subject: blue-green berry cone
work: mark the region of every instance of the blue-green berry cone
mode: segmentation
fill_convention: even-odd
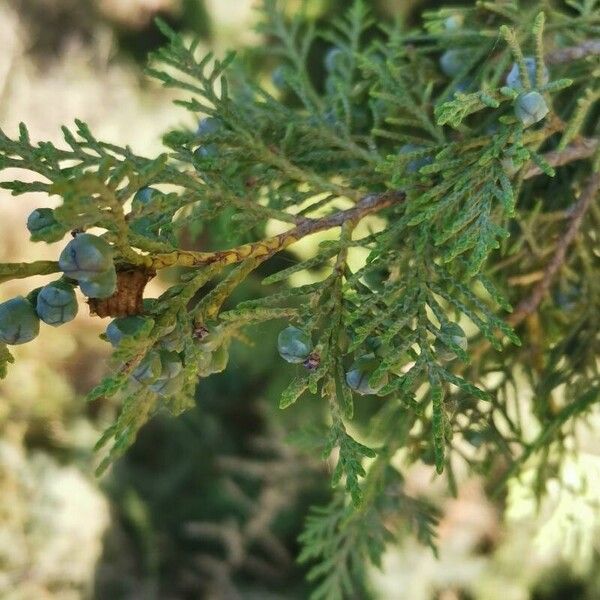
[[[143,216],[133,220],[129,224],[130,229],[136,234],[147,237],[158,237],[161,224],[161,216],[157,214],[158,215],[153,215]]]
[[[113,261],[113,249],[106,241],[99,237],[88,233],[81,233],[69,242],[60,254],[59,261],[59,268],[69,277],[81,281],[91,280],[105,274],[112,269],[114,270]]]
[[[162,370],[162,364],[159,352],[155,350],[150,350],[132,373],[132,378],[136,381],[143,384],[155,383],[160,377]]]
[[[117,279],[116,270],[112,264],[108,270],[98,275],[92,279],[81,280],[79,283],[80,287],[82,293],[89,298],[93,298],[97,299],[108,298],[116,292],[117,286]]]
[[[0,342],[11,345],[18,345],[26,343],[32,340],[38,335],[40,326],[40,321],[32,304],[25,297],[19,296],[0,304]]]
[[[461,327],[455,323],[449,323],[441,327],[441,333],[449,338],[459,347],[466,352],[468,345],[467,338]],[[436,354],[442,361],[453,361],[456,357],[455,352],[450,348],[439,338],[437,338],[434,346]]]
[[[424,156],[418,157],[408,161],[406,164],[406,170],[410,173],[417,173],[422,167],[432,163],[433,161],[432,157],[426,155]],[[398,152],[402,155],[425,150],[424,146],[408,143],[401,146]]]
[[[340,69],[343,65],[345,58],[344,52],[340,49],[335,47],[329,49],[325,55],[324,64],[327,71],[331,73]]]
[[[37,296],[36,305],[36,311],[40,319],[45,323],[52,326],[59,326],[74,319],[78,311],[78,305],[75,293],[73,288],[70,284],[60,281],[49,283],[42,288]]]
[[[286,79],[286,68],[280,65],[274,69],[271,76],[271,80],[273,84],[276,88],[280,90],[284,90],[288,87]]]
[[[68,230],[56,220],[54,210],[47,208],[37,208],[29,216],[27,220],[27,227],[31,235],[30,237],[32,241],[44,241],[50,243],[58,241],[62,239]]]
[[[200,120],[196,132],[198,136],[202,136],[214,134],[218,132],[223,127],[223,123],[220,119],[212,117],[207,117]]]
[[[161,361],[161,373],[159,379],[172,379],[179,375],[183,368],[183,364],[181,358],[178,353],[166,350],[161,350],[159,353]]]
[[[107,327],[106,332],[106,337],[113,347],[118,347],[121,342],[125,337],[134,335],[140,331],[144,325],[148,322],[147,318],[140,316],[128,316],[114,319]]]
[[[307,359],[312,350],[312,343],[310,338],[306,333],[294,326],[289,326],[279,333],[278,340],[278,350],[283,359],[290,363],[302,363]]]
[[[514,62],[506,78],[506,85],[511,88],[517,90],[525,88],[521,79],[518,63]],[[525,57],[525,63],[530,83],[532,87],[536,87],[536,75],[537,71],[535,58],[531,57]],[[549,72],[546,66],[544,66],[542,77],[542,84],[544,85],[548,83],[549,79]]]
[[[548,114],[549,109],[542,95],[534,90],[520,95],[516,100],[515,105],[515,114],[526,128],[542,120]]]
[[[443,73],[449,77],[454,77],[460,73],[463,70],[468,58],[468,51],[461,49],[451,49],[444,52],[440,58],[439,64]]]
[[[163,398],[171,396],[177,393],[182,389],[185,379],[184,373],[181,373],[174,377],[169,379],[159,379],[148,386],[154,392]]]
[[[455,31],[461,28],[464,22],[464,18],[462,14],[457,13],[448,17],[444,21],[444,28],[448,31]]]
[[[373,353],[369,353],[358,358],[352,365],[346,375],[346,382],[349,387],[360,395],[369,395],[376,394],[383,386],[387,384],[388,377],[386,372],[377,383],[377,385],[370,384],[369,380],[371,376],[379,366],[380,362]]]
[[[132,200],[132,210],[138,212],[151,202],[160,192],[154,188],[146,186],[140,189],[134,196]]]
[[[198,147],[195,151],[194,154],[195,157],[202,160],[210,158],[215,158],[218,154],[218,147],[214,144],[207,144]]]

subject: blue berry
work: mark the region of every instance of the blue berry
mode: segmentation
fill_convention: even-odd
[[[506,77],[506,85],[513,89],[520,90],[524,89],[523,81],[522,83],[518,65],[515,61]],[[537,71],[535,58],[531,57],[526,57],[524,59],[531,86],[536,87],[536,75]],[[544,65],[542,80],[543,85],[547,84],[549,80],[549,72],[546,66]]]
[[[47,285],[42,288],[37,296],[36,305],[36,311],[39,317],[44,323],[54,326],[58,326],[73,320],[77,314],[78,310],[78,305],[73,286],[63,281],[56,281]]]
[[[92,279],[80,280],[79,285],[83,294],[89,298],[107,298],[111,296],[116,292],[117,286],[117,274],[113,265],[109,269],[93,278]]]
[[[132,373],[132,378],[136,381],[143,384],[153,383],[157,381],[161,374],[162,370],[162,364],[160,354],[155,350],[150,350]]]
[[[161,361],[161,373],[159,379],[173,379],[182,371],[183,367],[182,360],[177,352],[165,350],[161,350],[159,353]]]
[[[312,343],[310,338],[306,333],[294,326],[289,326],[279,333],[278,340],[278,350],[283,359],[290,363],[302,363],[307,359],[312,350]]]
[[[26,343],[34,339],[39,333],[40,322],[32,304],[22,296],[19,296],[0,304],[0,342],[12,345],[17,345]]]
[[[469,55],[468,51],[464,49],[451,49],[444,52],[440,58],[440,69],[449,77],[454,77],[463,71]]]
[[[444,336],[448,337],[459,347],[466,352],[468,345],[466,335],[460,326],[455,323],[451,322],[442,326],[440,331]],[[453,361],[456,357],[455,352],[444,343],[442,339],[437,338],[434,347],[435,347],[436,355],[443,361]]]
[[[196,132],[198,136],[202,136],[214,134],[218,132],[223,127],[223,123],[220,119],[212,117],[207,117],[200,120]]]
[[[132,202],[132,208],[135,212],[139,212],[155,198],[160,192],[154,188],[146,186],[137,191],[134,196]]]
[[[274,69],[271,76],[271,80],[273,84],[276,88],[280,90],[284,90],[288,87],[286,79],[286,71],[285,67],[280,65]]]
[[[31,235],[31,241],[44,241],[49,243],[58,241],[63,238],[67,229],[56,220],[54,210],[47,208],[37,208],[29,216],[27,220],[27,227]]]
[[[360,395],[370,395],[375,394],[388,382],[388,376],[386,372],[374,386],[369,383],[369,379],[378,367],[380,363],[373,353],[369,353],[358,358],[352,365],[346,375],[346,382],[349,387]]]
[[[457,30],[461,28],[464,22],[464,15],[456,13],[458,14],[451,15],[446,18],[443,23],[444,27],[447,31],[453,31]]]
[[[421,156],[408,161],[406,165],[407,172],[411,173],[415,173],[419,171],[422,167],[432,163],[433,159],[429,156]],[[409,143],[402,146],[399,150],[399,154],[408,154],[426,149],[424,146]]]
[[[106,333],[106,337],[113,347],[118,347],[124,337],[134,335],[141,330],[144,325],[148,322],[147,318],[140,316],[127,316],[129,317],[116,318],[107,326]]]
[[[340,69],[343,65],[346,57],[343,51],[339,48],[333,47],[328,50],[325,56],[324,62],[326,70],[331,73]]]
[[[98,236],[86,233],[81,233],[71,240],[63,250],[60,255],[59,260],[59,268],[69,277],[81,281],[85,281],[104,274],[112,268],[113,270],[113,249],[108,243]]]
[[[185,380],[185,374],[181,373],[174,377],[169,379],[159,379],[149,385],[150,389],[163,398],[171,396],[180,391]]]
[[[548,114],[549,109],[542,95],[536,91],[532,91],[521,94],[516,100],[514,110],[518,119],[527,127],[543,119]]]

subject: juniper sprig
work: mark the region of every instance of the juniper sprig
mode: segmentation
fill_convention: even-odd
[[[169,43],[153,55],[148,74],[183,94],[178,103],[201,121],[197,128],[166,133],[164,154],[152,159],[100,140],[79,120],[74,131],[64,127],[64,147],[32,142],[24,123],[15,139],[0,131],[0,169],[23,168],[38,177],[0,183],[15,195],[34,192],[61,197],[59,208],[34,210],[27,223],[32,242],[55,242],[74,232],[57,261],[0,264],[0,281],[63,273],[37,295],[37,305],[21,297],[0,304],[0,376],[13,360],[7,346],[34,338],[40,319],[53,325],[70,320],[50,300],[48,288],[69,295],[78,284],[96,315],[116,317],[105,333],[114,350],[112,371],[88,396],[120,398],[122,411],[97,446],[111,445],[99,472],[128,448],[142,425],[162,406],[177,414],[193,404],[197,380],[226,368],[231,343],[243,343],[245,328],[273,320],[283,321],[278,347],[284,360],[297,364],[296,376],[282,394],[281,409],[303,401],[327,408],[321,455],[335,457],[333,502],[308,517],[300,562],[309,562],[315,600],[351,597],[369,560],[377,565],[387,542],[398,536],[401,522],[409,523],[420,539],[435,548],[436,509],[422,499],[406,497],[398,464],[427,463],[454,488],[454,468],[461,461],[472,471],[493,477],[501,467],[504,482],[526,464],[540,464],[538,490],[560,462],[567,440],[600,399],[598,246],[600,163],[598,112],[600,63],[597,8],[587,1],[540,12],[542,2],[481,3],[425,13],[423,30],[406,30],[400,22],[376,23],[361,0],[321,32],[303,15],[289,19],[278,0],[263,0],[259,30],[271,43],[262,48],[264,63],[272,66],[277,93],[261,86],[233,53],[216,60],[159,23]],[[336,238],[316,244],[313,256],[266,276],[264,294],[233,307],[229,301],[237,287],[273,257],[306,237],[333,229]],[[236,241],[230,249],[201,250],[181,247],[195,229],[225,221]],[[146,282],[168,267],[177,267],[178,279],[159,298],[142,298]],[[314,81],[308,64],[325,41],[324,87]],[[321,281],[293,286],[293,277],[317,266],[325,272]],[[534,438],[520,420],[527,410],[540,426]],[[519,385],[534,391],[530,405],[519,396]],[[278,222],[284,232],[267,236],[267,224]]]

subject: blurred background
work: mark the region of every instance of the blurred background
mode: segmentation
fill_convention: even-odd
[[[328,465],[313,462],[290,439],[299,423],[310,423],[310,413],[277,411],[277,399],[294,368],[274,368],[277,324],[260,336],[274,343],[234,348],[228,370],[199,384],[196,408],[178,418],[158,414],[142,431],[134,447],[103,478],[95,479],[93,445],[116,412],[116,405],[86,404],[82,398],[104,373],[109,346],[98,337],[108,323],[81,312],[75,321],[16,349],[17,361],[0,385],[0,598],[9,600],[134,599],[289,600],[309,598],[302,567],[296,566],[297,538],[309,505],[328,501]],[[98,137],[150,156],[161,151],[161,135],[170,128],[195,125],[191,116],[172,104],[173,96],[143,75],[148,53],[164,43],[152,20],[159,14],[184,35],[200,35],[206,48],[221,54],[228,48],[250,47],[262,42],[252,28],[256,18],[252,0],[3,0],[0,4],[0,127],[13,136],[21,120],[27,123],[33,139],[61,143],[60,126],[80,117]],[[600,585],[592,529],[586,529],[586,507],[577,488],[570,499],[563,491],[538,508],[525,486],[513,485],[503,507],[488,498],[481,482],[463,475],[458,498],[450,498],[427,466],[412,468],[407,479],[408,492],[426,495],[442,508],[439,561],[408,536],[387,552],[382,570],[371,573],[372,597],[387,600],[534,600],[600,598]],[[53,206],[53,200],[36,194],[14,198],[2,191],[0,195],[0,261],[16,261],[55,258],[60,245],[30,244],[25,226],[28,213],[38,206]],[[442,3],[405,0],[370,2],[381,19],[400,14],[413,23],[420,11]],[[308,0],[315,17],[323,20],[343,10],[347,1]],[[47,282],[41,278],[2,285],[0,301]],[[203,244],[225,243],[219,230],[203,232]],[[259,276],[238,292],[238,298],[258,293]],[[273,65],[257,65],[258,73],[269,87]],[[577,482],[577,469],[599,468],[579,462],[571,466]],[[153,281],[151,295],[159,294],[165,282]],[[290,1],[285,4],[292,12],[300,2]],[[598,498],[598,489],[585,492]]]

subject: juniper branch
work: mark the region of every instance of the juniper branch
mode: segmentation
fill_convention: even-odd
[[[239,263],[250,258],[269,257],[301,239],[314,233],[340,226],[349,221],[357,221],[368,215],[389,207],[404,200],[406,194],[402,191],[390,191],[384,193],[365,196],[354,207],[317,219],[304,217],[295,228],[283,233],[257,242],[247,244],[228,250],[212,252],[177,251],[164,254],[158,254],[148,259],[148,266],[154,269],[160,269],[174,265],[190,267],[196,267],[204,265],[216,265],[225,266]]]

